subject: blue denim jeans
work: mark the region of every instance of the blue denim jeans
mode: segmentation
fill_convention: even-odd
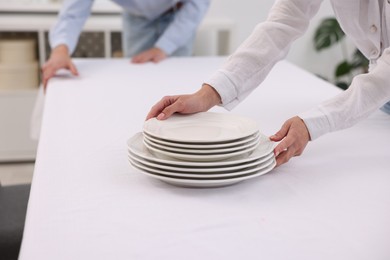
[[[381,110],[387,113],[388,114],[390,114],[390,101],[388,102],[383,106],[382,105]]]
[[[149,49],[153,47],[159,38],[164,32],[173,20],[176,13],[172,12],[163,15],[153,21],[148,20],[141,16],[137,16],[124,12],[122,16],[123,18],[123,24],[122,43],[124,55],[126,57],[131,57],[141,52]],[[171,56],[188,56],[192,55],[193,42],[196,35],[185,45],[177,49]]]

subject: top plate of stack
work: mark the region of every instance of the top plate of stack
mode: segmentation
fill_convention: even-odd
[[[159,120],[153,118],[145,122],[144,127],[144,144],[148,149],[161,156],[167,156],[189,161],[216,161],[251,152],[257,147],[260,139],[259,129],[256,122],[253,120],[235,115],[220,113],[205,112],[197,114],[185,115],[175,114],[167,120]]]
[[[253,137],[259,130],[258,124],[253,120],[228,113],[223,113],[203,112],[190,115],[173,114],[168,120],[159,120],[153,118],[145,122],[143,130],[146,135],[159,140],[173,144],[196,145],[208,146],[209,145],[213,146],[220,144],[230,144],[234,145],[235,142],[239,142],[244,139]]]

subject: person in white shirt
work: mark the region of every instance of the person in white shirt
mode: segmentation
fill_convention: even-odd
[[[211,0],[112,0],[117,4],[123,8],[123,28],[122,43],[125,57],[132,57],[132,62],[137,63],[142,63],[150,61],[154,62],[158,62],[164,59],[168,56],[188,56],[192,54],[192,47],[195,37],[197,28],[206,12]],[[77,69],[71,60],[70,55],[74,51],[83,26],[90,14],[94,0],[65,0],[57,22],[50,31],[49,38],[52,51],[49,59],[42,67],[42,79],[44,87],[46,87],[48,80],[53,77],[57,70],[62,68],[67,69],[74,75],[78,75]]]
[[[301,154],[309,141],[314,140],[324,134],[349,127],[365,118],[380,107],[384,110],[389,109],[387,103],[390,99],[390,50],[389,46],[390,26],[390,0],[331,0],[336,17],[345,33],[351,38],[359,49],[370,61],[370,72],[356,76],[347,90],[329,100],[324,102],[317,107],[287,120],[276,134],[269,138],[274,141],[282,141],[273,149],[279,166],[293,157]],[[146,119],[156,117],[160,120],[164,120],[176,112],[185,114],[206,111],[216,105],[220,105],[229,110],[233,108],[254,90],[265,78],[276,62],[285,57],[292,42],[305,32],[311,19],[319,9],[322,0],[278,0],[273,6],[266,21],[257,25],[253,32],[217,72],[195,93],[187,95],[167,96],[154,105],[149,112]]]

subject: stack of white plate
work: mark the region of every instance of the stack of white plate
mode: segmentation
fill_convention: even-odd
[[[143,133],[138,133],[128,140],[128,154],[130,163],[141,172],[147,175],[175,185],[189,187],[216,187],[229,185],[265,174],[275,168],[275,160],[273,152],[273,143],[263,134],[259,130],[257,123],[250,119],[227,113],[204,112],[190,115],[175,114],[168,119],[163,121],[153,118],[145,122]]]

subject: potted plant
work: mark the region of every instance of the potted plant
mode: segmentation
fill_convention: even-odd
[[[314,39],[314,43],[316,51],[320,51],[328,48],[337,44],[342,48],[343,57],[344,59],[339,63],[337,65],[334,72],[335,80],[334,84],[344,90],[348,88],[352,80],[353,76],[360,73],[364,73],[368,72],[368,66],[369,62],[361,52],[357,48],[353,53],[351,58],[347,53],[347,49],[345,41],[345,34],[340,27],[339,24],[335,18],[331,17],[323,20],[317,28],[315,32]]]

